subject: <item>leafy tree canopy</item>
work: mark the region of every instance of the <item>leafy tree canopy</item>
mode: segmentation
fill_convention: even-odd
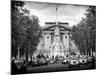
[[[37,16],[33,15],[30,17],[30,13],[28,9],[23,8],[23,7],[25,4],[24,2],[20,1],[12,1],[11,4],[11,13],[12,11],[11,20],[11,28],[12,44],[12,56],[16,56],[15,57],[17,56],[18,48],[20,49],[20,54],[21,56],[26,54],[27,58],[29,54],[31,56],[32,56],[31,54],[35,52],[33,51],[35,51],[39,41],[40,36],[41,38],[41,33],[40,29],[39,20]]]
[[[73,31],[72,34],[73,35],[72,38],[73,40],[74,38],[75,42],[78,46],[80,51],[86,54],[88,54],[86,53],[92,51],[90,50],[95,51],[96,37],[96,7],[95,6],[91,6],[86,10],[87,12],[86,14],[85,12],[86,18],[82,18],[81,22],[76,26],[73,26],[72,31]]]

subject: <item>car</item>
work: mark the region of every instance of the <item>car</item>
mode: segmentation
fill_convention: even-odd
[[[40,60],[41,59],[36,58],[32,60],[32,67],[40,66],[41,65]]]
[[[79,67],[79,59],[75,57],[70,57],[69,60],[69,67],[75,67],[73,66],[78,67]]]
[[[50,59],[49,63],[52,64],[56,63],[55,62],[54,59]]]
[[[16,59],[12,61],[12,73],[25,73],[26,72],[26,68],[27,68],[25,59],[19,58],[21,59]]]
[[[84,58],[85,59],[81,58],[79,59],[80,63],[81,64],[85,64],[83,65],[87,64],[87,60]]]
[[[39,59],[40,66],[44,65],[48,65],[49,59],[44,58],[40,58],[42,59]]]
[[[49,63],[50,59],[48,58],[46,58],[46,62]]]
[[[55,58],[54,61],[54,63],[59,63],[60,60],[57,58]]]
[[[38,59],[34,59],[32,63],[33,66],[39,66],[39,60]]]
[[[68,64],[69,62],[69,58],[65,58],[62,62],[62,64]]]
[[[64,59],[64,57],[61,56],[59,57],[58,58],[61,63]]]
[[[82,55],[82,57],[81,55],[79,59],[80,65],[86,65],[87,63],[87,56]]]
[[[32,65],[32,61],[28,61],[24,64],[27,66],[31,66]]]
[[[15,59],[14,62],[18,69],[20,69],[22,66],[23,68],[23,66],[25,63],[25,59]]]
[[[87,58],[87,62],[90,63],[94,62],[94,61],[92,56],[88,56]]]

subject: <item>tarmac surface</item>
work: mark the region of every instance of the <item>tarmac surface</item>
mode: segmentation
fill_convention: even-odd
[[[60,63],[56,63],[54,64],[50,64],[41,66],[33,67],[29,66],[31,67],[27,67],[27,72],[25,73],[38,73],[51,72],[65,71],[69,71],[82,70],[86,70],[95,69],[96,68],[95,65],[96,64],[90,63],[83,65],[71,66],[70,68],[68,64],[64,64],[66,65]]]

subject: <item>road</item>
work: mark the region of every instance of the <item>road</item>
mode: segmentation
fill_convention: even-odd
[[[46,66],[47,65],[45,65],[38,67],[27,67],[27,73],[36,73],[49,72],[53,72],[57,71],[55,72],[60,71],[66,71],[79,70],[84,70],[91,69],[95,69],[94,65],[92,64],[94,63],[90,63],[86,65],[81,65],[77,67],[76,66],[70,67],[67,66],[69,65],[65,65],[60,63],[56,63],[54,64],[50,64]]]

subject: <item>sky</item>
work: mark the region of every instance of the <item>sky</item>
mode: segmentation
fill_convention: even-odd
[[[79,5],[65,4],[60,4],[52,3],[38,2],[32,2],[26,1],[24,7],[25,8],[29,10],[30,11],[30,15],[34,15],[38,17],[40,21],[39,23],[41,26],[45,26],[45,22],[53,22],[57,21],[64,22],[68,22],[70,26],[76,25],[81,21],[82,17],[85,17],[84,13],[86,13],[86,11],[88,7],[88,6]],[[57,6],[57,11],[56,9]]]

